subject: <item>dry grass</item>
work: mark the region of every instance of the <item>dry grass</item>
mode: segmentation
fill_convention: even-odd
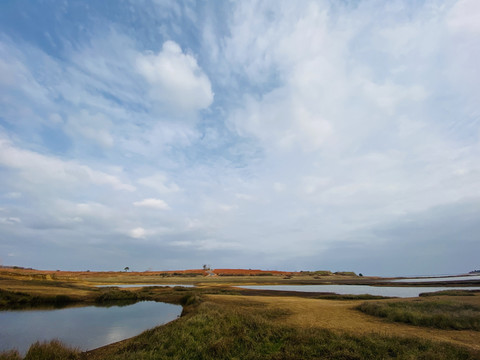
[[[480,350],[480,333],[476,331],[465,331],[428,329],[424,329],[404,324],[387,323],[377,318],[366,315],[354,309],[364,301],[347,301],[295,298],[289,297],[263,297],[259,296],[251,297],[219,295],[210,295],[211,298],[224,303],[241,304],[252,300],[269,308],[281,311],[290,311],[291,315],[281,320],[286,324],[303,328],[326,328],[331,330],[356,334],[369,334],[373,333],[390,336],[411,337],[452,343],[458,345],[466,346],[473,349]]]
[[[22,358],[18,351],[14,350],[0,353],[0,360],[70,360],[77,360],[80,358],[81,352],[77,349],[69,347],[57,340],[53,340],[49,342],[36,342],[31,345],[24,358]]]
[[[92,290],[91,288],[80,283],[56,280],[49,280],[33,278],[30,279],[23,276],[14,277],[16,276],[5,277],[3,273],[0,272],[0,289],[11,291],[18,291],[28,293],[28,294],[41,296],[46,295],[52,296],[61,295],[66,295],[75,298],[83,298],[91,294]]]

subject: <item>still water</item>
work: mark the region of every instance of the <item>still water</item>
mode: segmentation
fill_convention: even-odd
[[[38,340],[42,341],[54,339],[58,339],[71,346],[86,350],[92,349],[137,335],[146,330],[176,319],[182,312],[182,306],[150,301],[146,301],[127,306],[97,307],[93,306],[68,308],[53,310],[0,311],[0,351],[15,348],[24,354],[32,343]]]
[[[480,287],[399,287],[356,285],[255,285],[251,286],[240,286],[238,287],[249,289],[271,290],[288,291],[313,292],[326,292],[347,295],[360,295],[365,294],[392,297],[417,297],[420,293],[459,289],[470,290],[480,290]]]
[[[435,277],[413,278],[408,278],[404,279],[390,280],[392,282],[428,282],[445,281],[452,282],[456,281],[473,280],[480,280],[480,275],[467,275],[463,276],[459,276],[439,277]]]

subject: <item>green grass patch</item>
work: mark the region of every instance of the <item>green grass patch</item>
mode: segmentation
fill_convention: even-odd
[[[184,306],[192,305],[196,304],[200,301],[200,297],[198,295],[192,294],[186,294],[188,295],[184,295],[180,300],[180,304]]]
[[[132,304],[140,300],[138,295],[134,292],[121,290],[117,288],[102,288],[100,294],[95,297],[95,304],[104,304],[122,302],[126,304]]]
[[[419,296],[421,297],[442,296],[475,296],[476,293],[480,293],[480,290],[445,290],[441,291],[432,292],[420,293]]]
[[[354,272],[348,271],[339,271],[341,272],[337,272],[333,273],[336,275],[347,276],[356,276],[358,275]]]
[[[441,329],[470,330],[480,331],[480,307],[472,305],[443,301],[403,301],[401,302],[366,302],[358,306],[357,309],[367,314],[383,318],[390,321]]]
[[[20,292],[16,292],[0,289],[0,309],[18,309],[42,306],[49,306],[60,307],[65,306],[71,303],[77,301],[66,295],[46,296],[33,295],[25,293]]]

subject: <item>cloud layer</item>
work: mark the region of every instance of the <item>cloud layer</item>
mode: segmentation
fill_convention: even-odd
[[[0,260],[6,264],[47,268],[86,269],[122,269],[128,265],[132,270],[190,268],[208,263],[215,267],[352,270],[366,274],[423,274],[464,272],[479,267],[473,255],[479,252],[480,194],[480,97],[478,2],[474,0],[412,2],[364,0],[353,4],[315,0],[299,4],[287,1],[195,2],[187,3],[127,2],[111,7],[69,0],[63,7],[13,5],[0,11],[0,204]]]

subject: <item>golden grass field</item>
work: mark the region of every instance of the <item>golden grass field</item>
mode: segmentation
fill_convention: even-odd
[[[361,313],[354,308],[364,300],[330,300],[287,297],[238,296],[222,295],[208,295],[209,300],[233,304],[238,303],[258,302],[270,308],[290,311],[291,315],[281,320],[291,325],[306,328],[326,328],[332,330],[357,334],[373,333],[390,336],[415,337],[436,341],[448,342],[453,344],[465,346],[480,351],[480,332],[465,330],[445,330],[424,328],[403,324],[386,322],[381,319]],[[480,305],[480,295],[470,297],[449,299],[447,300],[460,301]],[[413,298],[409,301],[426,301],[423,299]],[[397,301],[387,299],[381,301]]]

